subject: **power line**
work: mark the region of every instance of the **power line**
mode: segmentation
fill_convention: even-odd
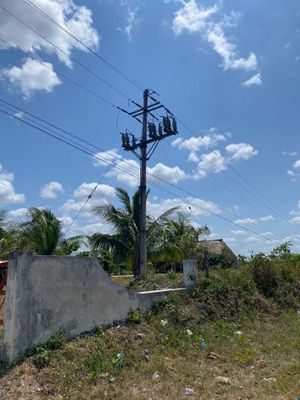
[[[222,174],[226,176],[238,186],[242,189],[248,194],[254,197],[260,201],[261,203],[262,201],[256,195],[252,193],[245,187],[239,183],[239,182],[229,175],[224,171],[220,171]],[[275,208],[269,205],[267,201],[263,201],[267,206],[269,208],[276,212],[276,214],[287,222],[291,223],[291,221],[280,213],[277,212]],[[190,133],[194,135],[194,132],[181,120],[177,117],[176,118],[181,125],[187,129]],[[231,165],[227,166],[235,172],[235,173],[239,175],[241,179],[243,179],[247,184],[247,180]],[[214,167],[214,165],[208,158],[203,155],[202,154],[202,158],[212,166]],[[201,137],[199,137],[200,141],[201,141],[205,144],[203,140],[201,140]],[[249,187],[250,186],[252,184],[248,183]],[[256,188],[252,185],[254,189]]]
[[[54,69],[38,58],[35,58],[34,61],[53,72],[53,71],[58,75],[72,83],[85,91],[101,100],[107,104],[118,109],[119,110],[127,114],[129,114],[124,109],[118,106],[109,100],[105,98],[101,95],[95,92],[87,87],[76,81],[64,74]],[[2,38],[0,36],[0,41],[8,45],[12,48],[19,50],[23,53],[27,55],[27,53],[16,46],[13,45]]]
[[[131,99],[121,91],[113,85],[111,84],[89,68],[69,54],[56,45],[45,36],[33,28],[28,24],[9,10],[4,7],[0,5],[0,8],[6,12],[22,24],[44,40],[51,45],[56,49],[81,67],[93,76],[108,86],[122,96],[129,101],[131,101]]]
[[[0,112],[21,122],[27,125],[32,127],[37,130],[76,149],[98,160],[100,160],[106,164],[111,166],[137,178],[138,176],[129,171],[124,169],[119,166],[113,164],[113,163],[106,160],[80,147],[80,145],[75,145],[46,131],[46,130],[38,127],[33,124],[26,121],[4,110],[0,109]],[[279,242],[267,237],[260,233],[256,232],[249,228],[243,226],[211,210],[210,209],[209,213],[220,219],[251,233],[256,236],[275,243],[277,244]],[[204,201],[196,195],[179,187],[175,185],[171,184],[173,186],[178,190],[200,200]],[[174,192],[164,189],[157,187],[155,184],[151,183],[152,186],[156,187],[161,190],[174,195]],[[209,212],[204,207],[198,206],[201,209],[206,212]],[[228,210],[218,207],[221,210],[228,213]],[[155,178],[161,180],[168,184],[168,182],[158,177]],[[186,199],[183,200],[186,202]]]
[[[54,24],[60,29],[66,33],[83,46],[90,52],[96,56],[134,85],[141,90],[143,88],[138,84],[129,78],[124,73],[93,50],[65,28],[52,18],[35,4],[29,0],[23,0],[23,2],[33,9],[38,12]],[[46,38],[46,37],[35,30],[19,18],[14,14],[5,8],[1,6],[0,7],[24,25],[64,54],[82,67],[94,76],[102,81],[115,90],[124,97],[130,100],[129,98],[112,85],[78,61],[65,52]],[[273,206],[268,204],[268,202],[264,200],[263,202],[278,215],[280,216],[280,218],[290,223],[290,220],[283,215]],[[227,176],[237,185],[249,194],[253,196],[260,201],[259,197],[252,193],[229,175],[225,174]],[[240,174],[231,166],[229,166],[235,173],[251,187],[252,186],[257,192],[257,189],[252,185]],[[180,123],[193,134],[192,130],[182,121],[177,118]],[[252,208],[256,208],[252,204],[246,201]],[[223,184],[222,185],[232,192],[233,191]],[[204,159],[211,164],[209,160],[203,156]],[[225,171],[220,171],[223,173]]]
[[[64,27],[51,17],[44,11],[40,8],[33,2],[29,0],[23,0],[23,2],[33,9],[38,12],[50,21],[80,44],[85,48],[92,54],[107,65],[116,72],[133,85],[140,90],[143,90],[143,87],[138,83],[131,78],[117,67],[107,60],[102,56],[87,45],[81,40],[77,38],[77,37]]]

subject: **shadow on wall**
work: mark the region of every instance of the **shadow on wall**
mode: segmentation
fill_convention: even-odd
[[[165,296],[168,292],[186,290],[184,289],[169,289],[142,293],[132,292],[114,283],[104,270],[100,267],[96,258],[82,257],[34,256],[30,253],[13,253],[9,259],[8,278],[5,304],[4,325],[4,335],[1,358],[4,364],[9,364],[17,359],[18,355],[27,349],[48,340],[58,332],[64,332],[70,338],[91,330],[100,325],[108,325],[118,321],[126,321],[129,310],[139,308],[144,312],[150,308],[154,300],[159,297]]]

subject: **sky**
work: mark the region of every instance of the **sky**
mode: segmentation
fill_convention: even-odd
[[[103,202],[118,204],[115,188],[122,187],[132,194],[138,187],[139,163],[133,154],[122,149],[120,133],[127,129],[139,138],[141,131],[141,124],[116,107],[132,112],[137,108],[132,102],[142,103],[142,89],[148,88],[156,92],[155,97],[177,116],[179,135],[160,142],[148,165],[148,213],[155,216],[173,206],[179,206],[196,226],[208,225],[211,231],[208,239],[223,239],[239,254],[270,250],[280,243],[290,240],[293,244],[293,251],[300,251],[300,198],[299,193],[300,171],[299,129],[300,121],[300,3],[296,0],[275,3],[267,0],[238,1],[153,0],[0,0],[0,119],[1,135],[0,158],[0,209],[6,210],[8,219],[23,221],[29,207],[51,208],[62,222],[66,236],[110,231],[110,227],[94,215],[93,208]],[[92,148],[85,145],[93,157],[52,138],[24,123],[32,123],[35,115],[93,144]],[[97,189],[74,222],[76,215],[98,182]],[[51,21],[50,17],[80,41],[74,39]],[[161,109],[157,114],[159,118],[164,114]],[[88,51],[79,41],[93,51]]]

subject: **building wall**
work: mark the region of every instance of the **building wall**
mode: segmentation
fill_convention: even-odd
[[[84,332],[90,331],[100,325],[108,325],[118,321],[125,321],[131,308],[140,308],[143,312],[152,305],[154,299],[165,295],[170,291],[164,290],[155,292],[141,293],[131,292],[115,284],[99,265],[96,258],[82,257],[33,256],[29,253],[14,253],[9,261],[4,320],[4,339],[2,349],[2,362],[8,364],[15,360],[26,349],[48,340],[58,332],[64,332],[70,338]]]

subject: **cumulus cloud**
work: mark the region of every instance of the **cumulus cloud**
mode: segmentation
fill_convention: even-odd
[[[43,185],[40,192],[40,196],[43,198],[48,199],[56,199],[59,193],[63,193],[64,191],[62,184],[58,182],[54,181],[52,181],[47,184]]]
[[[295,169],[300,169],[300,160],[298,160],[294,162],[293,167]]]
[[[200,158],[201,160],[198,164],[197,169],[194,176],[194,179],[201,179],[206,176],[206,174],[210,172],[219,173],[225,170],[227,167],[226,159],[224,158],[219,150],[218,150],[213,151],[213,152],[201,155]]]
[[[96,166],[106,166],[108,162],[109,163],[113,163],[115,160],[120,159],[122,158],[117,149],[113,149],[103,152],[99,152],[95,154],[95,157],[97,158],[93,158],[93,164]]]
[[[94,182],[91,183],[82,183],[79,187],[74,190],[73,195],[76,198],[84,198],[88,197],[95,188],[97,188],[96,189],[93,194],[93,199],[100,200],[106,199],[105,200],[115,197],[116,191],[115,193],[115,188],[109,185],[103,184],[98,184]]]
[[[229,132],[224,134],[216,134],[201,136],[193,136],[187,139],[178,138],[173,141],[172,144],[174,147],[178,147],[180,149],[186,149],[194,152],[198,152],[201,148],[208,148],[212,147],[216,145],[220,142],[226,141],[230,136]]]
[[[110,169],[106,174],[107,177],[114,177],[119,183],[125,184],[129,186],[134,187],[139,185],[139,170],[140,166],[136,160],[129,159],[125,160],[118,160],[115,162],[115,166]],[[185,179],[187,176],[183,170],[179,166],[171,167],[166,165],[162,163],[158,163],[152,167],[147,167],[148,182],[157,184],[163,181],[167,181],[171,183],[177,183],[181,180]]]
[[[179,35],[185,30],[194,33],[201,31],[205,29],[207,25],[207,23],[211,16],[215,14],[220,8],[216,5],[206,8],[202,8],[197,5],[196,0],[191,0],[183,3],[183,7],[176,12],[173,22],[173,29],[175,34]]]
[[[244,143],[240,143],[236,144],[231,144],[225,147],[226,150],[228,154],[229,153],[231,159],[236,160],[244,159],[245,160],[249,159],[258,154],[258,151],[254,149],[251,145]]]
[[[14,179],[14,175],[4,170],[1,164],[0,165],[0,207],[2,207],[13,204],[25,202],[25,195],[23,194],[17,194],[15,191],[13,184]]]
[[[25,98],[29,98],[33,92],[39,91],[43,91],[49,93],[58,85],[62,83],[61,82],[54,71],[51,63],[43,62],[49,68],[46,68],[38,62],[31,58],[27,58],[21,67],[14,66],[10,68],[3,69],[1,75],[7,78],[10,83],[15,87],[21,90]]]
[[[28,213],[28,209],[26,208],[21,208],[17,209],[11,210],[7,213],[10,218],[15,219],[22,219],[26,217]]]
[[[180,1],[181,7],[175,14],[173,21],[173,30],[176,35],[182,34],[185,31],[192,34],[199,33],[202,38],[207,41],[220,57],[222,60],[222,65],[224,70],[240,70],[249,71],[257,69],[257,60],[256,56],[252,51],[247,58],[240,57],[236,44],[230,40],[228,38],[225,33],[225,29],[234,26],[238,17],[238,13],[232,13],[224,16],[216,22],[215,19],[217,13],[221,10],[219,5],[215,5],[210,7],[203,7],[197,4],[196,0],[190,0],[181,2]],[[256,79],[258,82],[258,77]]]
[[[235,235],[246,235],[247,233],[246,231],[242,230],[231,230],[231,233]]]
[[[258,218],[262,221],[273,221],[274,219],[273,215],[268,215]]]
[[[71,215],[78,213],[81,209],[81,216],[86,217],[94,217],[93,209],[101,203],[105,203],[112,200],[115,196],[115,190],[112,186],[104,184],[97,184],[96,182],[92,182],[88,183],[84,182],[76,188],[73,192],[73,197],[69,199],[62,205],[61,210],[63,216],[67,218]],[[82,207],[88,197],[92,194],[88,201],[82,210]],[[96,191],[92,192],[97,185]]]
[[[238,219],[234,221],[237,224],[243,225],[252,224],[257,224],[257,220],[253,218],[241,218],[243,219]]]
[[[257,85],[258,86],[262,85],[263,81],[262,82],[261,74],[259,73],[257,73],[249,79],[245,81],[240,85],[242,86],[249,87]]]
[[[291,157],[299,155],[298,154],[298,152],[294,151],[284,151],[281,153],[285,156],[291,156]]]
[[[245,242],[250,243],[254,243],[262,241],[260,240],[262,239],[256,236],[249,236],[249,237],[245,239]]]
[[[174,198],[166,199],[160,202],[154,202],[148,201],[147,205],[149,214],[157,217],[169,209],[175,207],[179,207],[179,211],[187,214],[193,217],[205,216],[209,216],[212,214],[220,214],[220,209],[215,203],[197,198],[187,197],[185,201],[179,198]]]
[[[85,51],[86,49],[71,37],[25,3],[18,0],[10,0],[9,2],[1,0],[5,8],[6,8],[50,41],[63,50],[65,54],[64,55],[41,37],[37,35],[6,12],[2,11],[0,15],[0,36],[8,42],[26,52],[33,53],[40,51],[45,51],[48,53],[56,53],[59,59],[67,65],[72,66],[70,58],[72,50],[76,48]],[[98,45],[100,39],[98,33],[93,27],[92,12],[86,6],[78,6],[71,0],[34,0],[34,4],[56,21],[80,40],[89,46],[95,49]],[[7,46],[1,42],[0,48],[5,49]]]

